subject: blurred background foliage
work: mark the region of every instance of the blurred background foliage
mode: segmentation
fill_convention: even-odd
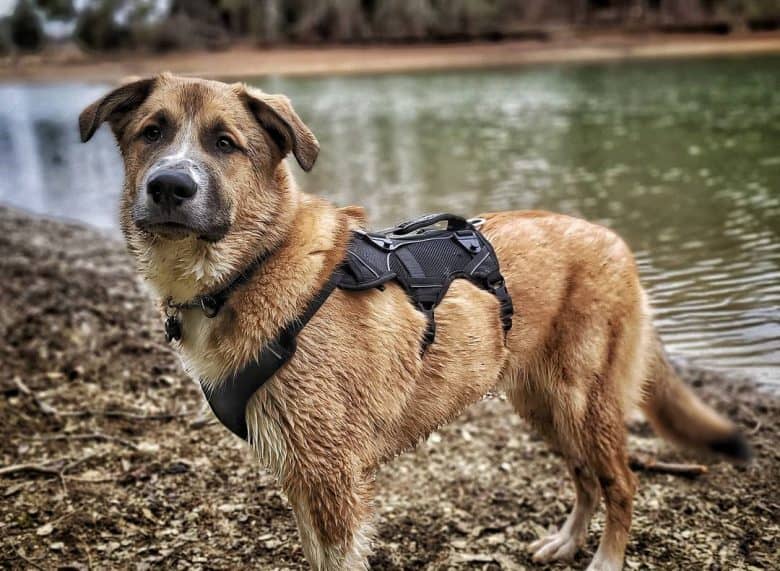
[[[92,51],[130,50],[163,51],[182,49],[221,49],[237,41],[248,41],[264,45],[300,43],[399,42],[485,40],[512,38],[550,39],[581,30],[600,30],[722,33],[777,29],[780,22],[780,0],[147,0],[18,0],[0,22],[0,52],[34,51],[73,40],[82,48]]]

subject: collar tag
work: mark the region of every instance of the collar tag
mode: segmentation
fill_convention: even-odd
[[[165,322],[165,331],[166,341],[170,343],[173,340],[180,340],[182,337],[182,332],[181,321],[177,312],[176,314],[168,316]]]

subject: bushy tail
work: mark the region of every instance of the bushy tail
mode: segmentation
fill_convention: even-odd
[[[649,364],[648,376],[645,382],[641,406],[648,420],[659,435],[677,444],[722,454],[733,461],[746,462],[751,458],[751,449],[744,436],[733,423],[702,402],[696,395],[677,375],[668,360],[660,341],[656,337],[654,353]]]

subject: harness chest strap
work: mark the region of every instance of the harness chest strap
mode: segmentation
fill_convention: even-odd
[[[325,285],[316,294],[300,317],[288,324],[278,337],[264,346],[257,357],[249,362],[238,372],[215,387],[209,387],[201,380],[201,387],[213,412],[223,425],[236,435],[245,440],[249,441],[245,413],[247,404],[253,395],[280,369],[284,366],[295,353],[297,348],[296,337],[324,303],[338,285],[343,276],[340,270],[336,270]]]

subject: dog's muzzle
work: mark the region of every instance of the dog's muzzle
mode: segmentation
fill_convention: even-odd
[[[212,241],[220,239],[228,229],[226,215],[217,194],[207,183],[207,178],[200,168],[194,162],[187,160],[173,163],[165,159],[150,170],[140,187],[137,201],[133,210],[134,222],[140,229],[169,238],[178,238],[194,234],[202,238]]]

